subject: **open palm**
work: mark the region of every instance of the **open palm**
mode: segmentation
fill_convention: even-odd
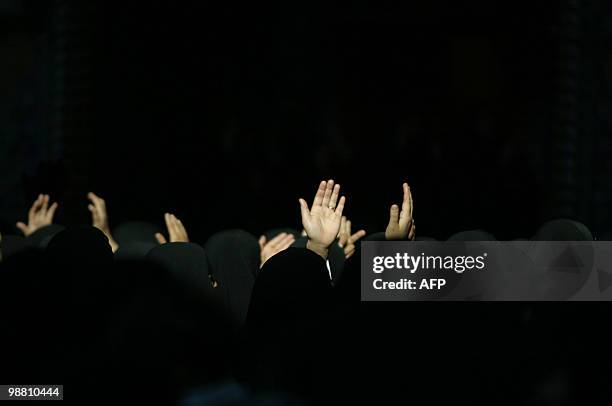
[[[55,202],[49,206],[50,199],[49,195],[40,194],[34,202],[29,211],[27,224],[19,221],[16,225],[19,230],[27,237],[39,229],[52,224],[55,212],[58,206],[58,202]]]
[[[302,223],[308,237],[311,242],[326,248],[330,246],[337,237],[340,227],[345,201],[344,196],[339,199],[340,185],[335,185],[333,180],[321,182],[317,191],[311,208],[309,209],[307,203],[302,199],[299,200],[301,209]]]

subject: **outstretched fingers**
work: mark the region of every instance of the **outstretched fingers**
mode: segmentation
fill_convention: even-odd
[[[333,180],[329,180],[326,184],[326,186],[322,202],[322,206],[325,207],[330,207],[330,203],[332,194],[334,187],[334,182]]]
[[[342,196],[339,201],[338,204],[335,209],[335,213],[337,216],[341,216],[343,212],[346,200],[346,196]]]
[[[327,183],[328,182],[322,181],[321,181],[319,185],[318,189],[315,195],[312,206],[313,208],[316,206],[321,206],[323,203],[324,196],[326,191]]]
[[[46,214],[46,221],[50,223],[53,221],[53,218],[58,206],[58,202],[54,202],[49,208]]]
[[[29,222],[33,221],[37,213],[40,209],[42,206],[44,200],[44,196],[40,193],[37,198],[33,203],[28,213],[28,218]]]
[[[340,191],[340,185],[336,184],[333,189],[331,195],[328,208],[329,207],[331,209],[335,209],[338,199]]]

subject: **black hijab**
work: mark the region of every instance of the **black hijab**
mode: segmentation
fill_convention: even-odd
[[[113,236],[119,246],[119,248],[115,254],[116,259],[122,261],[135,261],[144,259],[149,251],[159,245],[155,238],[155,234],[161,231],[158,227],[150,223],[138,221],[132,221],[123,223],[113,230]]]
[[[139,221],[131,221],[129,222],[125,222],[116,227],[113,231],[113,236],[119,245],[120,246],[130,243],[137,242],[150,243],[155,245],[159,244],[155,238],[155,234],[161,231],[159,227],[151,223]]]
[[[113,283],[112,276],[113,255],[106,236],[95,227],[70,227],[56,234],[49,242],[43,254],[44,263],[38,275],[44,288],[39,302],[44,303],[44,312],[48,315],[57,315],[57,317],[48,317],[49,321],[46,325],[40,325],[40,331],[44,334],[40,339],[46,341],[51,359],[43,360],[42,365],[46,370],[45,374],[49,380],[62,379],[66,381],[83,383],[87,381],[94,371],[100,364],[103,333],[108,323],[109,311],[116,299],[111,290]]]
[[[118,303],[112,317],[107,340],[112,345],[103,379],[111,381],[116,393],[113,397],[120,395],[136,404],[149,403],[173,404],[181,393],[190,388],[210,383],[225,378],[231,339],[229,325],[225,318],[225,312],[215,295],[221,289],[213,289],[210,283],[206,255],[200,246],[190,243],[167,243],[150,250],[144,261],[120,261],[116,263],[118,270],[116,277],[121,280],[122,289],[115,299]],[[158,388],[153,392],[146,389],[152,387]]]
[[[177,285],[189,293],[194,294],[203,298],[214,304],[220,303],[220,290],[213,288],[209,273],[208,259],[203,248],[195,243],[174,242],[160,245],[154,248],[146,255],[146,259],[155,265],[167,272]]]
[[[113,262],[113,254],[107,238],[99,229],[89,226],[67,228],[56,234],[49,242],[45,250],[45,257],[47,264],[51,269],[50,276],[50,283],[67,297],[75,299],[77,303],[94,301],[105,296],[104,290],[108,281]]]
[[[247,329],[252,347],[252,358],[248,365],[251,370],[251,382],[254,388],[261,391],[288,391],[314,401],[322,392],[322,381],[333,382],[325,371],[320,371],[320,365],[328,365],[331,358],[331,348],[328,325],[328,316],[333,313],[332,288],[325,262],[321,257],[308,249],[288,248],[266,261],[255,281],[247,318]]]
[[[255,277],[259,269],[260,257],[260,249],[257,239],[252,235],[242,230],[230,230],[217,233],[210,237],[204,246],[208,259],[210,275],[222,290],[227,308],[233,321],[241,325],[245,321]]]
[[[533,241],[593,241],[593,236],[589,229],[583,224],[579,222],[567,219],[557,219],[545,223],[536,233],[531,239]]]
[[[291,247],[270,258],[263,266],[254,285],[248,313],[248,321],[250,325],[259,325],[271,323],[285,323],[317,317],[329,304],[332,287],[324,259],[308,249],[296,248]]]
[[[449,237],[447,241],[497,241],[494,235],[485,231],[481,230],[470,230],[468,231],[464,231],[456,233]]]

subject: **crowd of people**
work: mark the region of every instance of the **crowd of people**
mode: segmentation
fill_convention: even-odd
[[[106,201],[92,192],[87,195],[92,226],[61,226],[53,223],[58,204],[47,195],[39,195],[30,208],[27,220],[15,224],[24,236],[2,235],[0,242],[0,297],[6,352],[3,361],[6,382],[64,383],[66,397],[107,404],[116,398],[184,405],[223,404],[250,404],[329,403],[344,398],[339,378],[348,379],[353,392],[360,374],[355,355],[346,344],[359,336],[359,277],[360,240],[416,240],[412,191],[404,182],[402,202],[389,207],[387,230],[366,235],[366,230],[353,231],[351,222],[343,215],[347,199],[333,180],[320,183],[311,204],[299,198],[302,231],[285,228],[273,229],[258,238],[243,230],[226,230],[213,234],[202,246],[189,241],[187,228],[175,214],[165,213],[166,234],[159,232],[154,225],[141,222],[128,222],[110,231]],[[534,239],[593,239],[584,226],[571,220],[556,220],[542,227]],[[482,231],[468,231],[450,237],[455,240],[486,240],[494,237]],[[475,321],[462,319],[466,326]]]

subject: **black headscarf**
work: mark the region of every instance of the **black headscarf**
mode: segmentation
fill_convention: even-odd
[[[110,380],[119,395],[135,404],[148,403],[174,404],[178,395],[187,389],[210,383],[225,378],[231,340],[229,325],[226,321],[224,309],[215,299],[216,289],[212,289],[208,276],[206,256],[202,248],[195,244],[187,243],[167,243],[151,250],[144,261],[120,261],[116,263],[117,269],[116,278],[121,281],[122,288],[114,299],[118,302],[112,317],[107,340],[112,344],[111,350],[102,379]],[[145,388],[157,387],[154,393]]]
[[[104,292],[105,286],[108,281],[113,262],[113,254],[107,238],[98,228],[87,226],[67,228],[56,234],[49,242],[45,251],[45,258],[52,271],[49,276],[52,280],[50,281],[59,292],[63,292],[67,297],[75,299],[77,304],[83,301],[92,301],[105,296]]]
[[[229,230],[220,232],[210,237],[205,245],[205,249],[209,264],[209,268],[212,278],[223,292],[227,308],[234,322],[242,325],[245,321],[255,277],[259,269],[260,257],[260,249],[257,239],[252,235],[242,230]]]
[[[470,230],[468,231],[464,231],[456,233],[449,237],[447,241],[497,241],[494,235],[485,231],[481,230]]]
[[[251,297],[248,315],[248,324],[284,323],[316,317],[323,311],[329,303],[332,287],[325,262],[321,257],[308,249],[296,248],[291,247],[270,258],[263,266],[256,280]]]
[[[333,313],[332,287],[324,260],[312,251],[300,248],[289,248],[267,260],[257,277],[251,298],[247,320],[247,328],[254,358],[249,363],[252,373],[251,382],[256,389],[264,391],[271,390],[292,392],[306,398],[316,397],[317,388],[321,387],[320,380],[325,380],[329,377],[319,370],[319,366],[330,360],[331,345],[327,336],[327,316]]]
[[[123,261],[135,261],[144,259],[149,251],[159,245],[155,238],[155,234],[161,231],[158,227],[151,223],[135,221],[125,222],[121,224],[113,230],[113,236],[119,246],[119,248],[115,254],[115,259]]]
[[[204,298],[214,304],[220,303],[220,290],[213,288],[209,273],[208,259],[204,250],[201,246],[193,243],[175,242],[160,245],[153,249],[146,255],[146,259],[160,268],[168,272],[170,277],[176,282],[176,284],[191,293]]]
[[[45,342],[50,358],[41,360],[40,365],[47,370],[41,374],[49,380],[61,379],[72,382],[85,382],[100,362],[102,337],[108,321],[108,312],[115,299],[110,288],[113,284],[112,277],[113,255],[106,236],[95,227],[70,227],[56,234],[49,242],[44,252],[42,267],[35,277],[41,288],[37,301],[43,305],[44,313],[50,317],[41,317],[37,325],[41,333],[40,340]]]
[[[545,223],[536,233],[531,239],[533,241],[593,241],[593,236],[589,229],[583,224],[579,222],[567,219],[557,219]]]
[[[159,244],[155,238],[155,234],[161,231],[159,227],[151,223],[139,221],[132,221],[130,222],[125,222],[116,227],[113,231],[113,237],[120,246],[130,243],[139,242],[148,243],[156,245]]]

